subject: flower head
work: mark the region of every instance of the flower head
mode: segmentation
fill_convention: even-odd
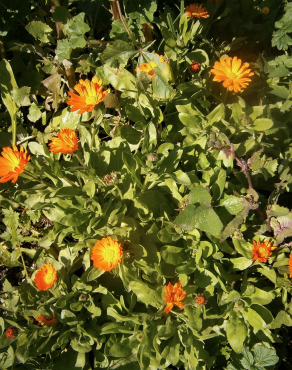
[[[182,282],[180,281],[181,282],[175,284],[174,286],[170,283],[166,286],[164,288],[164,293],[165,297],[164,298],[166,303],[167,303],[164,309],[165,313],[168,314],[172,309],[174,305],[175,305],[182,309],[185,305],[181,302],[185,297],[186,291],[183,291],[182,287],[181,286]]]
[[[67,128],[62,128],[58,133],[58,137],[53,137],[51,138],[51,142],[49,143],[50,149],[51,152],[56,153],[71,154],[77,151],[78,147],[78,140],[76,132],[74,130]]]
[[[56,283],[57,279],[57,273],[55,267],[51,264],[44,264],[37,272],[34,279],[34,283],[39,290],[47,291],[45,290],[49,289]]]
[[[109,93],[109,89],[105,91],[103,91],[102,83],[102,79],[98,79],[97,77],[93,77],[91,83],[88,79],[84,80],[80,79],[78,84],[75,85],[74,88],[80,95],[74,94],[76,93],[68,92],[70,98],[67,102],[68,105],[72,105],[71,110],[72,112],[77,111],[78,114],[82,114],[87,111],[88,112],[92,112],[95,106],[104,100],[105,96]]]
[[[47,325],[52,325],[56,322],[55,315],[55,314],[52,316],[45,316],[41,315],[36,318],[36,319],[39,323],[38,325],[46,326]]]
[[[193,73],[196,73],[200,71],[200,64],[197,62],[195,61],[191,63],[190,68]]]
[[[139,70],[140,70],[149,74],[152,78],[153,79],[155,75],[155,71],[154,73],[153,68],[157,68],[157,64],[156,63],[151,61],[152,62],[146,63],[142,63],[139,67],[138,65]],[[137,73],[137,68],[136,71]]]
[[[267,7],[263,7],[262,9],[262,13],[266,15],[267,14],[269,13],[270,9]]]
[[[186,7],[186,11],[187,17],[196,18],[207,18],[210,16],[205,6],[204,8],[202,4],[197,4],[193,3],[195,4],[190,4],[190,5]]]
[[[17,180],[19,175],[24,172],[25,168],[31,157],[27,155],[27,150],[25,150],[21,144],[19,151],[17,146],[13,145],[12,148],[8,147],[4,147],[2,153],[2,157],[0,157],[0,183],[4,183],[12,180],[12,183],[15,183]]]
[[[6,337],[10,339],[14,339],[16,338],[18,334],[18,329],[14,326],[12,326],[8,328],[7,329],[5,332]]]
[[[221,58],[220,62],[216,62],[212,70],[211,68],[211,73],[216,76],[212,80],[219,82],[224,81],[223,84],[224,87],[230,89],[228,90],[236,92],[241,91],[241,88],[246,88],[250,81],[251,81],[250,77],[254,75],[249,68],[249,63],[242,64],[242,61],[236,57],[232,58],[231,56],[226,58]]]
[[[260,262],[267,262],[267,258],[271,256],[272,254],[272,252],[270,252],[278,247],[272,247],[269,241],[267,240],[266,240],[263,242],[257,241],[259,242],[253,241],[252,251],[253,249],[253,256],[252,260],[254,261],[257,260]]]
[[[288,263],[289,269],[289,273],[290,273],[289,277],[292,278],[292,254],[290,254]]]
[[[93,265],[99,269],[106,271],[110,271],[116,267],[121,261],[122,253],[122,249],[121,244],[117,242],[118,241],[110,237],[106,237],[97,242],[92,249],[91,260],[93,260]]]
[[[207,301],[207,299],[203,294],[199,294],[195,297],[195,301],[198,306],[202,306],[206,305]]]

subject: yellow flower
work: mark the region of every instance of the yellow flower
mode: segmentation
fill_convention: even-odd
[[[246,88],[250,81],[251,81],[250,77],[254,75],[249,68],[249,63],[242,64],[242,61],[236,57],[232,58],[231,56],[226,58],[221,58],[220,62],[216,62],[212,70],[211,68],[211,73],[216,76],[212,80],[219,82],[224,81],[223,84],[224,87],[230,89],[228,90],[236,92],[241,91],[241,88]]]
[[[271,256],[272,254],[272,250],[276,249],[278,247],[272,247],[269,241],[267,240],[263,241],[265,242],[259,242],[253,241],[252,252],[253,250],[253,256],[252,260],[254,261],[257,260],[260,262],[267,262],[267,258]]]
[[[55,153],[72,154],[77,151],[78,147],[78,140],[76,132],[74,130],[67,128],[62,128],[58,133],[58,137],[53,137],[51,138],[51,142],[49,143],[50,149],[51,152]]]

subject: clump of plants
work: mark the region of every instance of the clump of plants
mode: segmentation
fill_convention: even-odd
[[[0,369],[40,370],[83,369],[155,370],[162,369],[199,370],[290,369],[292,310],[292,206],[291,95],[292,78],[291,35],[292,5],[287,0],[202,0],[198,4],[189,1],[47,0],[34,1],[0,0],[0,89],[1,93],[0,114],[0,266],[1,280],[0,303]]]

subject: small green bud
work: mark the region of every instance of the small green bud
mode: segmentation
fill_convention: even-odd
[[[158,155],[155,153],[150,153],[147,157],[147,161],[154,162],[158,160]]]

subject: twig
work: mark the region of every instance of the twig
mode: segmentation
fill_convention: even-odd
[[[124,27],[129,36],[130,36],[130,32],[124,20],[123,16],[121,12],[120,5],[118,0],[117,0],[112,3],[114,4],[116,3],[117,8],[119,16]]]

